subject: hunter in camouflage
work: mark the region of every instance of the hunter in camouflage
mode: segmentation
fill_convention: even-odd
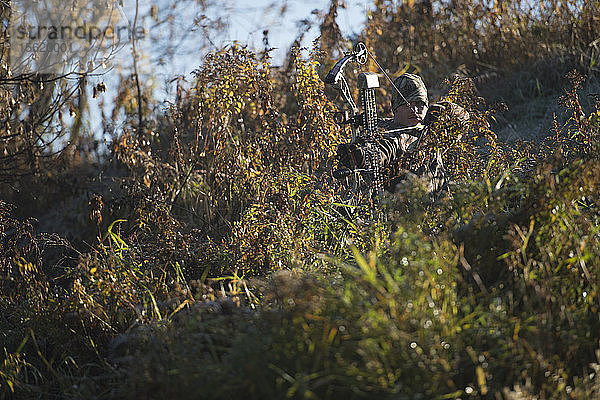
[[[420,149],[421,139],[430,133],[431,126],[437,119],[442,112],[448,112],[450,118],[455,118],[461,125],[469,122],[469,113],[458,105],[448,102],[440,102],[430,105],[425,85],[421,77],[413,74],[405,73],[393,81],[398,91],[394,89],[391,101],[394,118],[379,120],[379,128],[383,130],[382,136],[376,140],[381,166],[391,171],[391,175],[386,188],[393,192],[398,183],[406,179],[408,174],[413,174],[425,178],[428,187],[426,188],[432,199],[436,199],[447,187],[448,181],[447,175],[444,169],[440,149],[436,150],[434,154],[429,154],[426,160],[413,160]],[[351,169],[364,168],[365,160],[365,147],[358,143],[340,145],[338,149],[338,156],[341,164]],[[412,160],[407,164],[406,159]]]

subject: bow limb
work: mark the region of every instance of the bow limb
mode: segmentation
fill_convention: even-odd
[[[340,75],[337,84],[333,86],[339,90],[342,96],[349,106],[352,111],[352,116],[359,115],[359,110],[352,97],[350,89],[346,79],[343,75]]]
[[[343,74],[343,70],[347,63],[356,57],[353,55],[347,55],[336,63],[326,76],[324,82],[331,85],[340,92],[343,98],[350,107],[353,116],[357,115],[359,114],[359,110],[354,101],[347,81]]]

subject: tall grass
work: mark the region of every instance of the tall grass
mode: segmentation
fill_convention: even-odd
[[[180,86],[176,101],[159,114],[145,108],[145,129],[136,129],[137,114],[130,115],[110,148],[114,163],[124,174],[118,185],[107,185],[104,192],[92,194],[86,210],[68,209],[95,238],[84,247],[57,235],[37,233],[35,220],[16,218],[14,209],[0,201],[0,348],[0,398],[236,398],[506,398],[592,398],[598,395],[598,242],[598,211],[600,108],[582,104],[581,87],[594,76],[593,51],[587,44],[594,34],[596,2],[542,2],[530,9],[522,2],[454,2],[433,2],[433,31],[414,18],[429,18],[416,2],[378,2],[363,35],[387,65],[403,66],[406,51],[395,52],[399,45],[411,51],[411,69],[419,64],[424,76],[446,77],[459,61],[475,72],[484,67],[516,71],[554,57],[574,57],[579,70],[568,75],[560,100],[566,119],[555,118],[544,142],[503,144],[494,130],[494,121],[505,107],[482,97],[475,79],[450,77],[444,98],[462,105],[471,113],[471,125],[459,126],[442,115],[426,145],[428,150],[442,149],[453,183],[449,194],[433,205],[427,201],[419,178],[408,181],[396,194],[383,196],[377,210],[343,203],[341,184],[330,177],[336,145],[349,139],[349,132],[335,125],[330,114],[335,108],[317,75],[325,61],[316,44],[306,59],[294,50],[287,70],[271,67],[267,52],[262,58],[238,44],[210,54],[194,74],[194,84],[187,90]],[[119,94],[117,107],[128,107],[124,92]],[[336,1],[327,18],[334,18]]]

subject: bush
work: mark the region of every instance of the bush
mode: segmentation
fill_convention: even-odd
[[[133,76],[125,79],[116,100],[116,114],[123,107],[125,120],[110,149],[121,177],[100,192],[83,189],[77,180],[35,200],[36,207],[58,197],[79,205],[65,209],[84,227],[71,243],[57,234],[39,234],[35,227],[52,225],[52,221],[16,217],[27,213],[0,202],[0,347],[0,397],[149,398],[421,398],[590,398],[598,394],[598,273],[598,158],[599,108],[584,105],[581,89],[585,78],[581,73],[569,73],[570,85],[560,100],[568,119],[556,118],[546,141],[501,143],[493,121],[506,106],[483,100],[473,79],[452,76],[445,98],[468,109],[472,124],[460,126],[442,116],[425,145],[442,151],[453,181],[449,194],[431,205],[418,178],[405,182],[396,193],[382,196],[377,204],[356,205],[346,202],[347,189],[331,178],[335,145],[348,139],[348,132],[334,125],[330,112],[334,109],[317,74],[321,55],[316,42],[307,59],[295,48],[287,69],[271,67],[267,50],[262,57],[237,44],[210,54],[198,69],[190,90],[179,86],[176,100],[161,113],[151,106],[148,92],[133,97]],[[406,2],[401,6],[379,1],[364,34],[388,65],[401,65],[406,47],[426,77],[446,77],[460,57],[475,72],[485,63],[519,73],[518,65],[578,54],[589,63],[587,80],[595,79],[593,46],[580,51],[593,37],[595,3],[546,3],[565,12],[552,14],[550,9],[524,9],[520,1],[465,3],[434,2],[435,29],[422,24],[427,2]],[[335,39],[337,2],[333,2],[323,25],[330,41]],[[66,161],[64,180],[81,175],[81,165]],[[40,182],[63,182],[54,169],[44,181],[31,177],[31,194]],[[387,24],[403,21],[404,26],[388,35],[376,33]],[[134,109],[137,101],[144,101],[142,123]],[[508,59],[505,46],[511,46],[515,59]],[[560,36],[568,24],[570,37]],[[443,47],[440,34],[449,35]]]

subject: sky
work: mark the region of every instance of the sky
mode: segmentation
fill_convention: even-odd
[[[262,51],[263,30],[268,30],[269,46],[275,49],[271,52],[272,64],[280,66],[293,41],[298,37],[301,28],[299,21],[306,19],[311,22],[313,27],[306,34],[302,45],[308,47],[318,35],[319,18],[318,13],[328,12],[330,0],[220,0],[218,7],[209,8],[206,12],[208,19],[215,21],[220,17],[228,22],[226,28],[220,32],[218,36],[206,37],[201,30],[193,27],[193,19],[199,19],[201,12],[199,7],[191,7],[179,13],[180,17],[175,24],[176,32],[172,32],[165,24],[159,28],[154,28],[151,18],[146,18],[141,21],[150,33],[151,39],[144,42],[145,60],[145,67],[158,77],[167,77],[173,75],[188,75],[202,63],[203,50],[199,47],[209,41],[211,46],[218,48],[236,42]],[[343,34],[348,36],[354,33],[359,33],[366,19],[366,8],[373,0],[345,0],[346,8],[339,8],[337,21]],[[167,61],[158,59],[152,55],[156,50],[156,43],[164,43],[165,39],[169,42],[179,42],[176,56]],[[131,51],[124,49],[114,64],[126,66],[131,62]],[[174,0],[158,0],[160,12],[170,13],[169,2]],[[125,14],[129,20],[133,20],[134,11],[126,8],[128,3],[130,7],[136,3],[131,0],[125,4]],[[148,10],[152,2],[147,2],[139,14],[148,14]],[[213,22],[200,21],[209,25]],[[281,9],[286,9],[282,15]]]
[[[229,33],[229,37],[261,46],[262,32],[266,26],[269,30],[269,40],[271,46],[277,48],[273,53],[274,61],[278,62],[282,61],[290,45],[296,37],[299,31],[297,24],[302,19],[308,19],[314,23],[314,28],[308,32],[304,45],[308,45],[318,36],[318,19],[312,11],[327,12],[329,7],[329,0],[306,0],[302,1],[294,0],[286,1],[259,0],[252,6],[234,6],[231,13],[233,22]],[[359,33],[366,19],[366,8],[372,1],[346,0],[347,9],[339,8],[337,21],[343,34],[347,36],[353,33]],[[280,6],[287,3],[286,13],[283,19],[279,14]],[[279,7],[268,7],[276,3]]]
[[[327,13],[331,0],[219,0],[218,7],[205,9],[206,19],[202,21],[202,10],[194,4],[194,0],[187,0],[189,7],[176,13],[172,13],[174,3],[180,7],[182,3],[175,0],[162,0],[148,1],[140,0],[138,24],[144,26],[149,33],[148,37],[138,44],[142,49],[142,58],[139,63],[140,70],[147,82],[154,86],[154,95],[157,101],[172,100],[175,92],[175,85],[170,83],[175,76],[184,76],[190,81],[192,71],[200,66],[206,49],[201,46],[209,42],[212,48],[219,48],[237,42],[262,51],[263,30],[269,29],[269,46],[275,49],[271,53],[272,65],[280,65],[284,60],[289,48],[300,32],[299,20],[308,19],[313,27],[305,34],[302,46],[310,47],[313,41],[319,34],[319,13]],[[88,78],[91,86],[103,81],[108,88],[105,98],[105,112],[110,115],[110,98],[117,93],[119,70],[125,74],[131,73],[132,57],[131,45],[125,45],[113,60],[113,68],[102,75]],[[366,20],[366,9],[374,0],[345,0],[346,8],[339,8],[337,21],[344,36],[358,35]],[[220,31],[218,36],[208,37],[199,29],[194,27],[194,20],[211,27],[220,16],[228,22],[225,29]],[[157,27],[155,22],[150,16],[150,7],[157,3],[159,16],[171,13],[179,16],[174,24],[162,24]],[[88,129],[101,131],[98,105],[90,104],[90,117]],[[133,26],[135,11],[135,0],[124,0],[123,17]],[[173,57],[165,58],[161,56],[165,43],[177,44]],[[281,13],[283,7],[285,12]]]

